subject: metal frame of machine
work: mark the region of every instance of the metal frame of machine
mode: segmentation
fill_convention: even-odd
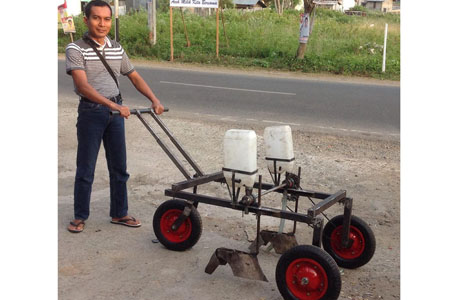
[[[230,264],[234,275],[242,277],[267,281],[257,261],[260,246],[270,242],[277,253],[282,254],[276,269],[277,286],[284,299],[302,299],[313,300],[338,298],[341,286],[340,274],[337,265],[348,268],[357,268],[367,263],[373,256],[375,249],[375,238],[370,228],[364,221],[352,215],[353,199],[347,196],[344,190],[331,194],[321,192],[304,190],[300,187],[301,167],[296,174],[286,172],[283,182],[279,173],[271,173],[273,183],[263,183],[261,174],[252,188],[257,189],[257,195],[253,195],[250,189],[246,189],[245,194],[239,199],[240,189],[235,186],[235,171],[232,171],[232,185],[228,186],[222,171],[206,175],[192,158],[184,149],[152,109],[134,109],[130,112],[137,116],[187,180],[172,184],[171,188],[165,190],[165,195],[172,198],[159,206],[154,216],[153,225],[155,233],[159,241],[170,250],[183,251],[195,245],[201,234],[201,219],[196,209],[199,203],[222,207],[240,211],[246,214],[256,214],[256,236],[249,253],[225,248],[217,248],[205,270],[209,275],[220,265]],[[170,139],[196,173],[192,176],[156,133],[148,122],[142,117],[142,113],[149,113]],[[293,221],[293,231],[288,233],[261,230],[261,216],[266,216]],[[261,206],[261,197],[273,192],[281,193],[286,200],[296,202],[294,211]],[[230,199],[198,194],[198,187],[211,182],[226,183],[229,193]],[[295,236],[297,222],[306,223],[313,228],[312,245],[296,245]],[[337,203],[343,204],[343,214],[332,219],[325,226],[321,213]],[[307,197],[313,204],[304,215],[298,212],[299,197]],[[277,170],[277,160],[273,158],[274,170]],[[315,204],[312,199],[319,199]],[[193,188],[192,192],[186,190]]]

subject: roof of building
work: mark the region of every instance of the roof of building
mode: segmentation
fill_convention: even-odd
[[[262,2],[260,3],[265,7],[266,7],[265,3],[261,0],[233,0],[234,5],[235,4],[242,5],[253,5],[253,6],[257,4],[258,2]]]

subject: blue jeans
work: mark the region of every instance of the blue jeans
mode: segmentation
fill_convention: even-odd
[[[125,137],[124,118],[117,115],[112,116],[109,109],[105,106],[93,102],[81,101],[78,107],[77,132],[78,143],[77,156],[77,165],[74,189],[74,207],[75,219],[87,220],[89,216],[90,199],[96,163],[101,142],[103,140],[109,174],[110,184],[110,216],[114,218],[120,218],[126,216],[128,212],[128,204],[126,183],[130,175],[126,172],[126,152]],[[121,99],[116,103],[121,104]]]

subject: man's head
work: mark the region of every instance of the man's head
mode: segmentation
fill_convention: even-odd
[[[107,2],[100,0],[93,0],[88,3],[85,8],[84,11],[86,18],[89,18],[91,13],[92,7],[108,7],[110,11],[110,16],[112,16],[112,11],[111,7]]]
[[[109,32],[111,28],[112,22],[112,10],[109,4],[103,1],[99,0],[93,0],[86,5],[85,9],[85,13],[84,22],[87,26],[91,37],[101,42]]]

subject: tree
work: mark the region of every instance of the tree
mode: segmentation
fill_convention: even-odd
[[[297,52],[297,59],[303,59],[306,51],[306,49],[308,38],[312,31],[314,21],[314,17],[313,13],[315,8],[315,5],[314,0],[304,0],[304,18],[308,18],[307,22],[302,22],[299,35],[300,35],[299,42],[299,46]],[[308,31],[307,33],[307,37],[302,39],[302,27],[305,26],[306,24],[309,28],[303,28],[303,29]]]
[[[298,0],[276,0],[272,1],[274,2],[275,9],[279,15],[282,15],[284,10],[285,9],[289,8],[293,8],[296,4],[294,3],[297,2],[298,4]]]

